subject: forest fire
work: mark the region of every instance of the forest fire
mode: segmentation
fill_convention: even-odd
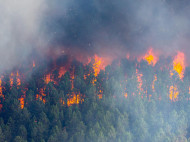
[[[20,106],[22,110],[24,107],[24,98],[22,97],[18,100],[20,101]]]
[[[155,73],[154,78],[152,85],[152,90],[155,91],[155,83],[157,80],[157,75]]]
[[[11,72],[10,79],[10,85],[12,88],[13,84],[13,78],[14,74],[12,73]]]
[[[2,79],[0,77],[0,97],[1,97],[5,98],[4,97],[2,90]]]
[[[141,73],[139,73],[138,69],[136,69],[136,73],[138,85],[138,88],[140,92],[139,93],[140,96],[141,92],[143,92],[142,83],[143,85],[142,78],[143,74]]]
[[[171,100],[176,101],[177,98],[179,94],[178,90],[176,86],[170,86],[169,93],[170,91],[169,97]]]
[[[102,59],[104,58],[98,56],[98,55],[95,54],[93,58],[89,58],[88,61],[88,63],[92,62],[94,71],[94,76],[97,77],[98,73],[99,75],[100,70],[104,70],[105,68],[109,63],[104,60],[106,59]]]
[[[74,104],[78,104],[83,102],[85,100],[81,99],[81,94],[80,93],[76,95],[75,93],[72,93],[71,97],[67,99],[67,105],[70,106]]]
[[[140,0],[136,1],[130,0],[97,0],[93,1],[83,0],[34,0],[30,1],[24,0],[0,0],[0,44],[1,50],[0,63],[0,142],[116,142],[190,142],[190,68],[189,64],[190,44],[189,36],[190,32],[190,0]]]
[[[33,69],[36,65],[35,64],[35,61],[33,61]]]
[[[66,101],[65,101],[61,99],[62,104],[65,105],[69,106],[82,103],[85,100],[81,98],[86,94],[76,93],[75,88],[74,82],[75,78],[75,67],[71,67],[71,62],[73,61],[68,60],[70,61],[66,64],[62,65],[54,65],[55,67],[48,72],[47,68],[44,75],[43,74],[43,78],[45,85],[42,87],[37,89],[36,98],[36,100],[42,101],[45,105],[46,101],[45,97],[47,96],[46,91],[46,85],[50,83],[51,82],[54,84],[59,85],[59,82],[66,72],[69,72],[70,76],[71,88],[71,93],[66,95],[68,96],[68,97]],[[84,82],[89,77],[91,73],[95,74],[93,79],[92,79],[91,83],[96,87],[97,78],[100,72],[100,69],[104,71],[106,66],[110,64],[110,60],[106,60],[106,58],[103,58],[95,54],[92,58],[88,58],[88,64],[83,64],[84,66],[91,65],[93,70],[83,75]],[[180,52],[179,51],[173,61],[173,70],[177,72],[179,75],[181,79],[182,79],[184,75],[185,66],[184,59],[185,61],[184,53]],[[144,84],[143,85],[143,80],[142,78],[144,74],[139,70],[140,68],[140,63],[139,61],[136,65],[136,77],[138,85],[137,90],[138,94],[143,98],[143,96],[144,92],[148,98],[149,95],[149,100],[152,95],[148,94],[147,89],[148,88],[143,88]],[[19,73],[19,71],[15,72],[11,72],[9,76],[10,88],[11,86],[12,88],[15,83],[18,90],[21,86],[22,78],[23,74]],[[147,51],[147,52],[142,59],[148,62],[148,67],[150,64],[153,68],[158,61],[159,57],[153,52],[152,48]],[[175,101],[176,101],[178,96],[180,92],[178,91],[177,86],[170,86],[168,94],[170,100]],[[155,92],[155,83],[158,79],[158,78],[157,74],[154,74],[153,81],[151,87],[152,91]],[[20,104],[20,106],[23,110],[24,106],[25,100],[26,95],[23,95],[23,96],[19,98]],[[97,91],[97,95],[99,99],[102,99],[104,92],[98,86]],[[0,96],[4,96],[3,91],[2,80],[0,80]],[[128,95],[128,90],[125,89],[125,93],[122,95],[126,98],[128,98],[129,94]],[[32,68],[36,67],[36,63],[32,60]],[[56,75],[52,72],[56,71],[57,69],[58,74]],[[127,54],[128,60],[131,54]],[[27,90],[29,89],[24,89]]]
[[[49,74],[45,75],[44,80],[47,85],[48,83],[54,81],[52,78],[52,76],[49,72]]]
[[[63,67],[60,67],[59,74],[59,78],[60,78],[65,74],[67,70]]]
[[[17,82],[17,86],[20,86],[21,85],[21,81],[20,76],[18,70],[17,73],[16,78]]]
[[[185,56],[183,52],[178,52],[174,59],[173,64],[173,70],[177,72],[179,75],[180,79],[183,79],[184,75],[185,67]]]
[[[149,65],[153,65],[153,66],[157,63],[158,59],[158,58],[153,51],[152,47],[151,50],[150,48],[144,57],[144,61],[145,59],[147,61]]]

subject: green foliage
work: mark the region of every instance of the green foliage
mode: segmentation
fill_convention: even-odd
[[[144,62],[139,63],[123,59],[120,66],[112,65],[107,66],[104,71],[100,71],[97,77],[94,76],[92,67],[90,65],[84,66],[82,65],[76,66],[74,73],[75,77],[73,80],[68,71],[65,75],[59,78],[57,69],[53,73],[56,83],[51,82],[46,85],[40,75],[44,75],[41,70],[37,73],[32,75],[33,78],[26,84],[29,86],[25,97],[24,108],[20,109],[20,103],[19,99],[23,94],[20,88],[17,88],[15,83],[11,89],[9,79],[5,76],[3,82],[7,82],[4,86],[4,92],[5,98],[1,98],[1,102],[3,106],[0,112],[0,142],[63,142],[150,142],[182,142],[190,141],[190,107],[188,99],[189,97],[189,79],[180,80],[175,73],[171,78],[169,72],[165,69],[161,70],[151,66]],[[84,101],[68,107],[67,100],[71,97],[72,93],[81,94]],[[179,91],[178,100],[172,101],[169,98],[169,87],[172,85],[177,85]],[[40,99],[35,97],[39,92],[39,88],[44,88],[45,96],[43,96],[45,103]],[[138,72],[143,74],[142,79],[143,83],[140,90],[138,78],[136,72],[136,65],[138,68]],[[152,86],[155,74],[157,75],[157,79],[154,84],[154,92]],[[97,95],[101,93],[103,99],[99,99]],[[128,93],[126,98],[125,94]]]

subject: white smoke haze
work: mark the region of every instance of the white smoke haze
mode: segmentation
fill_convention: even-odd
[[[44,0],[0,0],[0,71],[11,69],[13,67],[18,65],[28,58],[27,57],[31,52],[33,50],[39,46],[40,38],[41,38],[40,27],[42,16],[42,14],[45,9],[45,5]]]

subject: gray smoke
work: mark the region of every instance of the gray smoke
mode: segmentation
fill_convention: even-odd
[[[137,55],[140,53],[145,52],[151,46],[157,50],[164,51],[164,54],[172,54],[179,50],[185,51],[189,46],[189,39],[190,13],[190,2],[186,0],[179,1],[175,0],[160,0],[156,1],[152,0],[134,0],[136,1],[128,0],[93,0],[89,1],[85,0],[67,0],[61,3],[56,0],[48,3],[49,5],[48,17],[45,18],[46,28],[48,35],[51,35],[51,42],[54,48],[69,48],[69,50],[75,50],[79,49],[89,53],[90,55],[96,53],[116,54],[118,56],[125,56],[127,52]]]
[[[150,46],[162,53],[168,55],[175,54],[179,49],[188,55],[189,53],[188,49],[190,44],[189,40],[190,14],[190,1],[186,0],[160,0],[156,1],[152,0],[90,0],[66,0],[62,1],[56,0],[33,0],[29,1],[23,0],[0,0],[0,63],[0,69],[9,69],[15,65],[21,63],[27,59],[29,55],[35,51],[41,56],[45,58],[45,54],[49,51],[53,51],[59,54],[64,52],[73,55],[73,56],[79,52],[85,53],[89,56],[96,54],[102,55],[106,54],[110,56],[123,57],[128,53],[129,53],[135,56],[145,53]]]

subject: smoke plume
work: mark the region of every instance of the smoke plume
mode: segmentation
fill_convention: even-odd
[[[83,0],[68,0],[60,1],[56,0],[52,1],[36,0],[28,1],[22,0],[18,1],[14,0],[0,0],[0,45],[1,51],[0,55],[1,69],[8,69],[26,60],[29,55],[36,53],[43,58],[46,58],[45,53],[58,55],[64,53],[72,56],[76,56],[80,53],[89,56],[96,54],[103,56],[110,56],[114,58],[123,57],[128,53],[132,56],[138,56],[146,52],[150,46],[156,51],[167,56],[175,54],[179,49],[187,54],[189,54],[188,48],[190,44],[188,39],[190,34],[189,30],[190,24],[190,2],[187,0],[177,1],[179,0],[160,0],[156,1],[150,0],[138,0],[134,1],[128,0],[93,0],[89,1]]]
[[[0,55],[0,71],[2,71],[7,70],[19,65],[24,61],[28,60],[28,56],[37,48],[43,45],[43,40],[42,42],[43,37],[40,26],[42,21],[43,11],[45,8],[45,4],[43,0],[33,0],[29,1],[23,0],[16,1],[18,0],[0,0]]]
[[[51,35],[51,42],[54,48],[66,48],[73,51],[79,49],[92,54],[96,53],[100,54],[104,53],[119,56],[125,56],[128,51],[131,54],[138,55],[147,50],[150,46],[165,54],[173,54],[178,50],[187,51],[189,44],[188,37],[189,39],[189,29],[190,23],[189,16],[190,2],[186,0],[179,1],[163,0],[156,1],[150,0],[139,0],[135,1],[127,0],[103,0],[105,1],[97,0],[88,1],[84,0],[79,0],[65,1],[61,4],[56,0],[47,4],[49,4],[48,17],[45,18],[48,35]]]

